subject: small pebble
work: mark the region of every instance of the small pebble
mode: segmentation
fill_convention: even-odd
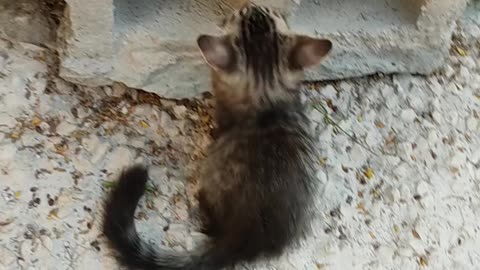
[[[176,117],[181,119],[185,117],[188,111],[186,107],[182,105],[178,105],[180,106],[175,106],[173,109],[173,111]]]
[[[455,71],[450,65],[446,65],[444,69],[445,75],[447,78],[451,78],[455,73]]]
[[[61,122],[56,128],[56,133],[62,136],[66,136],[73,132],[73,131],[77,129],[77,126],[76,126],[65,121],[63,122]]]
[[[442,124],[443,122],[443,118],[441,113],[437,111],[434,111],[432,114],[432,116],[434,120],[437,124]]]
[[[430,190],[429,185],[425,182],[424,181],[420,181],[417,186],[416,189],[416,193],[421,196],[422,196],[426,195],[429,191]]]
[[[408,123],[411,123],[416,118],[416,114],[414,110],[412,109],[406,109],[402,111],[400,116],[402,120]]]
[[[337,92],[335,88],[331,85],[328,85],[326,86],[320,90],[321,94],[326,98],[332,100],[336,99]]]
[[[472,117],[471,117],[466,120],[467,129],[470,131],[474,132],[478,130],[479,129],[478,126],[479,121],[476,119]]]
[[[126,93],[127,89],[127,88],[124,83],[119,83],[115,82],[112,86],[112,89],[111,96],[116,97],[121,97]]]

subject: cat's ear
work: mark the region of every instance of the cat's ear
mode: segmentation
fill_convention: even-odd
[[[218,70],[228,71],[232,69],[234,65],[235,59],[234,51],[229,41],[226,37],[213,36],[207,35],[200,35],[197,39],[197,43],[203,56],[205,60],[213,69]]]
[[[324,39],[319,39],[301,35],[299,35],[294,38],[294,44],[290,56],[290,64],[292,68],[298,69],[302,69],[312,67],[316,65],[329,53],[332,48],[332,42],[328,40]]]

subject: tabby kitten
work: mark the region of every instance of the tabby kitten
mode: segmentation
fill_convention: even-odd
[[[212,240],[193,251],[156,250],[138,237],[134,222],[134,214],[136,206],[144,191],[148,176],[145,168],[138,165],[124,172],[107,202],[104,229],[105,234],[126,265],[138,269],[185,270],[214,270],[254,260],[261,256],[271,257],[281,254],[284,249],[305,233],[308,226],[317,185],[314,165],[318,159],[315,152],[315,145],[308,118],[300,98],[299,88],[303,77],[303,69],[316,65],[331,50],[331,41],[289,34],[287,25],[280,15],[263,7],[248,5],[227,18],[224,24],[225,34],[221,36],[200,35],[197,42],[205,60],[211,67],[214,94],[216,98],[216,116],[219,126],[219,137],[209,149],[208,157],[202,166],[200,176],[199,206],[204,216],[205,231]]]

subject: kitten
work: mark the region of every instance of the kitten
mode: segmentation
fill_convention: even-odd
[[[201,53],[212,70],[213,89],[216,99],[216,116],[219,128],[219,137],[212,145],[200,171],[199,205],[204,217],[205,231],[212,239],[202,247],[190,252],[179,252],[171,250],[156,250],[141,239],[135,230],[134,219],[135,208],[144,191],[148,176],[145,167],[135,166],[124,172],[107,202],[104,229],[105,234],[126,265],[138,269],[187,270],[207,270],[223,269],[241,262],[250,262],[261,256],[267,257],[278,256],[307,231],[317,184],[314,165],[318,160],[315,150],[315,143],[299,92],[304,70],[317,64],[331,50],[331,41],[298,35],[289,34],[287,25],[280,15],[263,7],[248,5],[227,18],[224,23],[225,34],[221,36],[201,35],[197,40]]]

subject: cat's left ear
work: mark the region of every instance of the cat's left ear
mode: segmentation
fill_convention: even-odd
[[[297,69],[303,69],[312,67],[320,63],[321,60],[331,51],[332,47],[332,41],[325,39],[319,39],[301,35],[299,35],[294,37],[294,44],[291,51],[289,60],[292,68]]]
[[[198,37],[197,42],[199,48],[205,60],[213,69],[217,70],[230,71],[233,67],[235,63],[235,57],[233,48],[229,41],[228,37],[218,36],[202,35]]]

